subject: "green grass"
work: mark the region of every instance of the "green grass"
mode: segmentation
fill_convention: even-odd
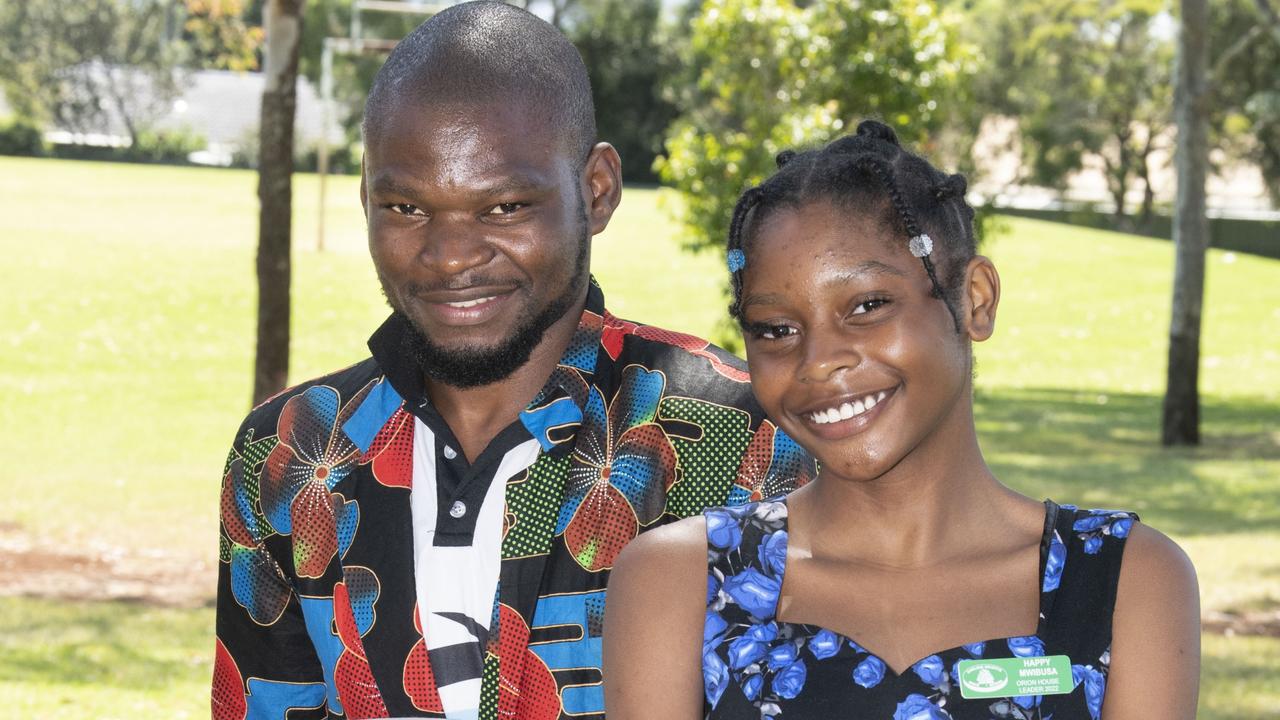
[[[0,158],[0,372],[0,420],[7,463],[0,471],[0,524],[72,549],[130,548],[176,557],[207,571],[216,547],[216,492],[227,443],[249,403],[254,320],[255,179],[247,172]],[[1003,295],[996,337],[978,347],[977,415],[984,448],[997,474],[1024,493],[1087,505],[1133,508],[1184,545],[1197,563],[1206,609],[1260,610],[1280,606],[1280,334],[1280,262],[1214,251],[1209,254],[1204,330],[1204,446],[1167,452],[1157,445],[1172,262],[1169,243],[1013,218],[1007,232],[984,248],[1002,271]],[[0,598],[0,697],[17,698],[18,717],[203,717],[211,644],[211,610],[164,610],[123,603],[77,604]],[[364,229],[353,178],[330,180],[326,252],[315,252],[316,178],[302,175],[295,192],[294,381],[360,360],[368,335],[386,313],[364,247]],[[595,240],[593,266],[615,314],[703,335],[713,333],[724,313],[722,260],[679,252],[679,231],[660,206],[660,191],[629,189],[609,231]],[[1206,637],[1203,718],[1280,718],[1280,639]]]

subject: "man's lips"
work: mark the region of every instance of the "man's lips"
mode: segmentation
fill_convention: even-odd
[[[480,287],[460,290],[439,291],[417,294],[416,298],[426,310],[440,322],[447,325],[473,325],[483,323],[494,317],[515,293],[515,287]]]

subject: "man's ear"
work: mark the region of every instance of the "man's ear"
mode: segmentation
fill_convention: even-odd
[[[601,142],[596,144],[590,152],[583,171],[582,182],[583,197],[589,220],[590,232],[593,236],[603,231],[607,226],[614,212],[620,203],[622,188],[620,156],[610,143]]]
[[[362,154],[360,161],[360,181],[359,186],[360,202],[362,206],[366,222],[368,222],[369,215],[367,191],[366,177],[365,172],[366,168],[365,161],[365,156]]]
[[[1000,295],[1000,279],[997,271],[991,260],[984,256],[974,256],[967,265],[964,284],[967,317],[965,319],[969,338],[974,341],[984,341],[993,334]]]

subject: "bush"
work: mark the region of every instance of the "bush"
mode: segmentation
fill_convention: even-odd
[[[160,131],[152,130],[144,130],[139,133],[135,144],[123,150],[123,159],[134,162],[165,164],[188,164],[188,155],[205,148],[207,143],[201,135],[188,129],[177,129]]]
[[[27,156],[44,156],[47,152],[47,147],[44,141],[42,132],[36,124],[28,120],[20,118],[13,118],[0,124],[0,155]]]

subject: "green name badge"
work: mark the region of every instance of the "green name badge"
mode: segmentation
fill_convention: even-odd
[[[958,680],[962,697],[966,699],[979,699],[1062,694],[1070,693],[1074,688],[1070,659],[1064,655],[1037,657],[965,660],[958,662]]]

